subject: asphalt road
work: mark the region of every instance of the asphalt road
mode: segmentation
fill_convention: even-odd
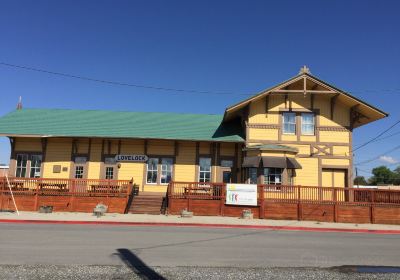
[[[292,231],[278,231],[250,229],[185,228],[181,227],[133,227],[90,225],[0,224],[0,278],[5,277],[7,273],[28,267],[33,271],[39,271],[41,266],[43,273],[37,274],[44,276],[46,269],[53,267],[58,272],[91,268],[108,269],[112,275],[121,273],[120,279],[125,279],[123,275],[132,275],[131,273],[125,274],[124,269],[129,269],[139,275],[144,275],[149,279],[155,279],[159,273],[170,275],[182,275],[175,270],[183,269],[188,273],[197,273],[200,280],[205,274],[198,271],[225,271],[229,273],[252,270],[254,275],[267,271],[276,273],[280,270],[288,272],[308,270],[333,273],[354,272],[379,272],[377,266],[393,266],[393,272],[400,272],[400,237],[395,235],[358,234],[354,233],[327,233]],[[180,278],[170,276],[171,280]]]

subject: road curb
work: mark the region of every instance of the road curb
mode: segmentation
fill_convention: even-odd
[[[297,231],[320,232],[333,232],[356,233],[383,234],[393,234],[397,235],[400,234],[400,230],[386,230],[364,229],[327,228],[308,227],[294,226],[279,226],[257,225],[248,225],[226,224],[193,223],[176,223],[154,222],[124,222],[102,221],[76,221],[54,220],[31,220],[9,219],[0,219],[0,223],[35,224],[55,224],[88,225],[98,225],[121,226],[147,226],[186,227],[193,227],[216,228],[230,228],[253,229],[261,229],[277,231]]]

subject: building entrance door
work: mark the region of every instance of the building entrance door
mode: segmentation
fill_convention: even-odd
[[[220,171],[220,177],[223,183],[231,183],[232,181],[232,173],[231,168],[226,167],[222,167]]]

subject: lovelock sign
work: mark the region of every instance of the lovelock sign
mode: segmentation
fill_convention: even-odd
[[[148,160],[148,156],[146,155],[116,155],[115,158],[116,161],[119,162],[146,162]]]

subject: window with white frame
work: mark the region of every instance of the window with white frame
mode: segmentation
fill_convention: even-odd
[[[282,121],[283,130],[283,134],[288,134],[292,135],[296,134],[296,114],[292,112],[284,112],[282,115],[283,123]]]
[[[315,118],[313,113],[302,113],[301,116],[301,133],[304,135],[314,135],[315,133]]]
[[[41,174],[41,173],[42,155],[31,155],[30,162],[30,178],[39,178]]]
[[[258,176],[257,171],[258,169],[254,167],[250,167],[252,168],[248,168],[248,178],[249,184],[257,184],[258,180]]]
[[[78,166],[75,166],[75,178],[78,179],[82,179],[84,174],[84,166],[80,165],[76,165]]]
[[[28,160],[28,154],[17,154],[16,159],[17,159],[16,166],[16,177],[26,177],[27,166]]]
[[[114,179],[114,167],[108,166],[107,165],[105,172],[105,179],[109,179],[110,180]]]
[[[283,168],[264,168],[264,184],[271,185],[281,185],[282,183],[282,178]]]
[[[158,170],[158,165],[159,159],[157,158],[149,158],[147,164],[147,172],[146,183],[149,184],[157,184]]]
[[[199,182],[210,182],[211,180],[211,158],[210,158],[203,157],[199,158]]]
[[[172,179],[172,175],[173,159],[171,158],[162,158],[161,161],[161,172],[160,183],[163,184],[168,184]]]

